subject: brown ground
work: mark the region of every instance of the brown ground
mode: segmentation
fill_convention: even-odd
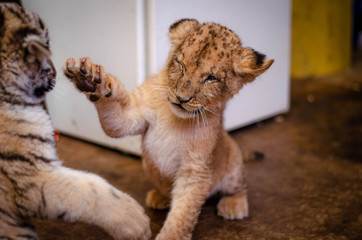
[[[246,164],[249,187],[250,218],[240,221],[229,221],[219,218],[216,214],[217,199],[211,199],[204,206],[194,233],[194,240],[275,239],[344,239],[353,240],[362,239],[362,62],[358,62],[354,67],[343,73],[329,77],[299,80],[293,80],[291,87],[291,111],[286,114],[231,133],[241,148],[262,151],[266,155],[264,160]],[[67,137],[62,135],[58,145],[58,152],[65,165],[74,168],[96,173],[104,177],[112,184],[130,194],[144,206],[145,193],[153,187],[143,174],[140,160],[117,152]],[[58,222],[36,221],[36,228],[42,240],[69,240],[76,239],[89,240],[112,239],[98,227],[81,224],[73,224]],[[168,212],[146,209],[147,213],[151,219],[151,226],[154,237],[159,230]]]

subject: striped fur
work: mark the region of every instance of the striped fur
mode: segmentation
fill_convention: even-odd
[[[69,221],[81,221],[98,225],[103,228],[116,239],[148,239],[150,235],[149,220],[143,209],[134,199],[110,185],[103,179],[93,174],[73,170],[62,166],[62,162],[57,157],[52,125],[49,117],[42,105],[46,93],[54,87],[56,73],[50,57],[50,52],[48,31],[45,24],[37,15],[14,4],[0,4],[0,156],[0,239],[16,240],[21,239],[38,239],[37,235],[29,220],[33,217],[45,219],[61,219]]]

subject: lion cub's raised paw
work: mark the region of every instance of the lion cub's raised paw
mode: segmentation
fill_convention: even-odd
[[[76,58],[78,59],[71,58],[67,59],[65,65],[63,69],[65,76],[71,80],[81,92],[83,92],[87,95],[90,100],[94,102],[98,100],[103,97],[108,98],[112,96],[112,89],[114,78],[111,76],[105,73],[104,69],[101,65],[93,64],[89,57],[84,58]]]

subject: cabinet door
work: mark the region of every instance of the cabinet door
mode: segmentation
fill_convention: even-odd
[[[224,125],[229,130],[241,127],[251,123],[259,121],[289,110],[289,78],[290,46],[291,4],[290,0],[194,0],[153,0],[147,2],[148,15],[149,43],[150,58],[149,63],[149,68],[153,73],[158,72],[164,63],[169,49],[169,42],[167,35],[169,25],[181,18],[194,18],[201,22],[213,22],[222,24],[233,30],[241,39],[244,46],[249,46],[275,60],[271,68],[252,83],[244,87],[229,103],[226,110]]]
[[[144,80],[144,60],[143,13],[143,1],[133,0],[108,0],[104,1],[94,0],[68,0],[56,1],[33,0],[22,2],[25,7],[38,13],[48,25],[51,39],[51,49],[53,53],[53,60],[58,72],[56,87],[46,98],[46,102],[54,127],[62,133],[125,151],[140,154],[140,136],[115,139],[106,136],[101,128],[95,108],[91,102],[87,100],[85,96],[77,91],[73,85],[64,76],[61,69],[67,58],[88,56],[95,62],[104,65],[106,71],[116,76],[125,86],[129,92]]]

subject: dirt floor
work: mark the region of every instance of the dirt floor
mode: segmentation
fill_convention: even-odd
[[[353,240],[362,239],[362,62],[358,62],[350,69],[342,73],[328,77],[297,80],[293,80],[291,86],[291,109],[288,113],[230,133],[242,149],[262,151],[265,155],[265,160],[246,163],[249,196],[250,218],[240,221],[229,221],[219,218],[216,214],[217,199],[211,199],[204,206],[193,236],[194,240],[275,239],[334,239]],[[148,181],[142,171],[140,159],[123,155],[118,152],[67,137],[61,136],[58,146],[59,157],[64,160],[66,166],[99,174],[112,184],[133,196],[143,207],[146,193],[153,185]],[[112,239],[107,234],[97,227],[81,224],[72,224],[59,222],[37,221],[35,225],[41,239],[48,240],[69,240],[76,239],[89,240]],[[145,209],[150,218],[153,237],[158,233],[168,212]]]

